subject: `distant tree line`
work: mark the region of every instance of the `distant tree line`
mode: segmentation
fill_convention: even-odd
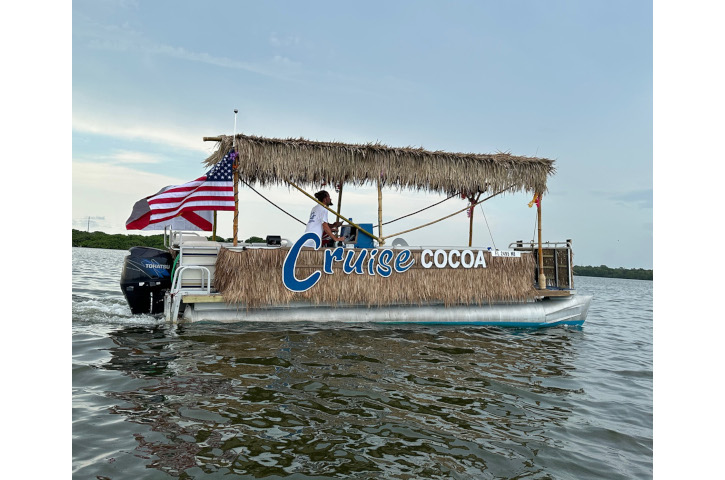
[[[77,247],[98,248],[109,249],[126,250],[135,246],[144,246],[164,249],[164,243],[162,234],[147,236],[132,234],[128,235],[122,234],[109,234],[102,232],[87,232],[74,229],[72,231],[72,246]]]
[[[616,268],[611,268],[604,265],[599,266],[574,266],[574,275],[582,276],[631,279],[648,280],[653,280],[653,270],[644,269],[640,268],[636,269],[626,269],[622,267]]]
[[[153,235],[147,236],[135,234],[109,234],[102,232],[88,232],[72,229],[72,247],[100,248],[107,249],[127,250],[135,246],[141,246],[165,249],[164,244],[163,234]],[[260,242],[264,244],[265,240],[259,237],[254,236],[244,241],[256,243]],[[220,242],[233,242],[232,238],[227,239],[217,236],[216,240]],[[207,239],[212,240],[211,235]]]

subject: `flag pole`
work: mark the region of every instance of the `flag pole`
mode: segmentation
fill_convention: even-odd
[[[236,135],[237,117],[238,109],[234,109],[234,125],[233,148],[234,153],[235,153],[233,165],[234,198],[234,206],[233,229],[233,245],[237,247],[238,239],[238,185],[239,181],[238,164],[238,155],[236,147]]]

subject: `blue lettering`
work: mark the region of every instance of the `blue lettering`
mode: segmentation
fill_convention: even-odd
[[[333,274],[332,264],[334,260],[342,262],[343,258],[344,250],[342,247],[338,247],[333,250],[328,249],[324,251],[324,266],[323,271],[327,274]]]
[[[397,256],[394,263],[394,268],[397,273],[402,273],[408,270],[415,262],[415,260],[411,258],[412,255],[410,250],[402,250]],[[403,264],[410,259],[410,263],[406,265]]]
[[[375,258],[378,253],[378,249],[371,249],[369,253],[370,259],[369,257],[367,271],[369,275],[373,275],[375,274],[373,266],[374,266]]]
[[[392,268],[390,266],[390,262],[394,255],[392,251],[387,249],[380,252],[378,256],[378,264],[376,270],[379,275],[385,278],[390,276],[392,272]]]
[[[362,249],[357,252],[355,250],[339,248],[324,250],[324,263],[322,271],[327,274],[334,274],[334,262],[342,262],[342,271],[346,274],[354,273],[361,275],[365,273],[372,276],[377,275],[386,278],[391,276],[393,270],[398,273],[402,273],[408,270],[416,263],[410,250],[401,250],[396,253],[390,249]],[[316,270],[304,279],[298,279],[295,274],[297,261],[305,242],[311,240],[314,244],[314,249],[319,250],[321,246],[321,240],[315,233],[309,232],[300,237],[287,254],[283,263],[283,283],[287,289],[293,292],[304,292],[316,285],[322,277],[321,270]],[[465,251],[461,262],[465,262]]]
[[[364,249],[360,251],[360,255],[355,261],[353,265],[352,259],[355,254],[355,250],[349,250],[346,254],[345,260],[343,266],[343,272],[348,275],[354,271],[357,274],[364,274],[364,261],[368,251]]]
[[[321,245],[321,241],[319,236],[311,231],[303,235],[292,247],[285,258],[283,265],[283,283],[288,290],[295,292],[303,292],[313,287],[319,280],[322,274],[318,269],[303,280],[298,280],[295,276],[295,272],[296,262],[303,244],[308,240],[312,240],[315,244],[315,250],[319,249]]]

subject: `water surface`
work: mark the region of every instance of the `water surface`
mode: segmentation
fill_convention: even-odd
[[[203,324],[172,326],[151,315],[131,315],[118,285],[125,251],[73,248],[73,478],[125,479],[158,478],[416,478],[639,479],[652,477],[652,281],[574,277],[579,292],[595,295],[585,326],[526,330],[478,327],[291,324],[287,325]]]

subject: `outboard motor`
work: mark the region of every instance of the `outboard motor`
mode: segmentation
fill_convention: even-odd
[[[164,250],[148,247],[131,247],[129,255],[125,257],[120,284],[123,293],[131,309],[132,314],[148,313],[155,314],[164,312],[163,300],[165,291],[171,287],[171,272],[173,261],[172,255]]]

